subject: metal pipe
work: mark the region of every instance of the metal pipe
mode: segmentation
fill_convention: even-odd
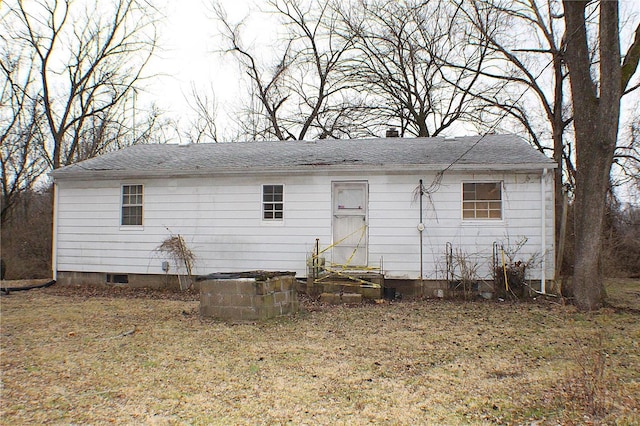
[[[446,242],[445,248],[446,262],[446,276],[447,284],[450,285],[453,280],[453,267],[452,263],[453,259],[453,254],[452,243],[450,242]]]
[[[419,211],[420,219],[418,227],[419,232],[420,254],[420,291],[424,297],[423,266],[423,232],[424,228],[423,219],[423,181],[421,178],[419,181]]]
[[[541,293],[546,294],[546,259],[547,255],[546,250],[546,190],[545,185],[546,183],[547,169],[543,169],[541,176],[541,186],[540,184],[541,192],[541,248],[542,258],[541,265],[542,269],[541,274]]]
[[[320,254],[319,247],[319,238],[316,238],[316,244],[315,259],[313,259],[314,269],[314,278],[318,278],[319,276],[319,262],[320,264],[319,255]]]
[[[52,276],[53,280],[57,280],[58,266],[58,247],[59,233],[58,229],[59,221],[59,193],[58,184],[54,182],[53,187],[53,202],[52,245]]]
[[[423,221],[423,206],[422,202],[423,192],[423,180],[421,179],[419,180],[420,190],[420,195],[419,199],[420,205],[419,203],[420,213],[420,223],[424,222]]]

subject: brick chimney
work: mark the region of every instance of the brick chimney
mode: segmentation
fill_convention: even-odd
[[[395,138],[399,137],[399,133],[397,129],[394,127],[390,127],[386,132],[385,136],[388,138]]]

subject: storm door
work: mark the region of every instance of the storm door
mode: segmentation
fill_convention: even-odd
[[[346,269],[356,266],[367,266],[367,248],[368,240],[367,217],[368,193],[368,183],[364,181],[358,182],[332,182],[332,188],[333,218],[332,222],[333,232],[333,253],[332,262],[337,266]]]

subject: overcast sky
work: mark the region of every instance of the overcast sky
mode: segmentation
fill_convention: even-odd
[[[210,9],[211,0],[163,0],[162,7],[167,16],[160,24],[160,48],[156,56],[150,64],[149,71],[159,75],[149,82],[146,94],[141,95],[139,107],[143,108],[153,101],[174,120],[178,120],[180,125],[187,125],[189,116],[193,114],[187,100],[192,90],[192,86],[202,93],[215,92],[219,120],[222,125],[229,120],[227,116],[241,107],[240,95],[247,89],[240,81],[242,72],[231,54],[224,55],[219,52],[221,41],[218,35],[217,24]],[[275,39],[275,23],[268,20],[264,14],[254,13],[253,18],[246,21],[244,37],[245,42],[263,43],[265,39]],[[258,0],[219,0],[229,15],[232,22],[237,22],[255,10],[255,6],[265,2]],[[621,0],[621,16],[633,14],[632,24],[637,23],[640,12],[640,0]],[[640,95],[627,96],[626,103],[638,105]]]
[[[225,121],[225,116],[239,106],[238,93],[245,89],[241,84],[239,75],[241,71],[232,55],[220,52],[221,40],[218,34],[217,23],[213,18],[209,0],[184,0],[178,1],[168,0],[164,7],[167,16],[160,25],[160,48],[156,56],[149,65],[150,72],[160,75],[149,83],[147,92],[143,99],[147,102],[154,102],[175,119],[192,114],[187,98],[191,96],[192,88],[209,93],[214,90],[218,105],[218,116],[221,121]],[[233,21],[238,21],[249,15],[255,2],[251,0],[219,0]],[[266,32],[270,33],[274,30],[264,18],[253,14],[254,18],[247,21],[247,32],[244,36],[248,41],[259,37]],[[180,123],[185,124],[188,117],[183,117]]]

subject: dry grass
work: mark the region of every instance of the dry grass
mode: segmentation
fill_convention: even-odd
[[[616,278],[608,280],[607,291],[608,303],[618,309],[625,309],[634,310],[640,314],[640,279]]]
[[[301,314],[258,324],[227,324],[199,318],[197,296],[190,294],[175,298],[171,294],[122,290],[82,290],[54,286],[48,289],[12,293],[1,298],[2,317],[1,344],[2,395],[1,418],[2,424],[132,424],[484,424],[489,423],[512,424],[581,424],[592,422],[631,424],[640,423],[640,322],[635,309],[606,309],[588,316],[549,302],[518,303],[429,301],[330,307],[306,303]],[[590,354],[604,355],[605,368],[598,383],[603,411],[595,412],[582,400]],[[630,294],[638,294],[640,281],[625,283]]]

